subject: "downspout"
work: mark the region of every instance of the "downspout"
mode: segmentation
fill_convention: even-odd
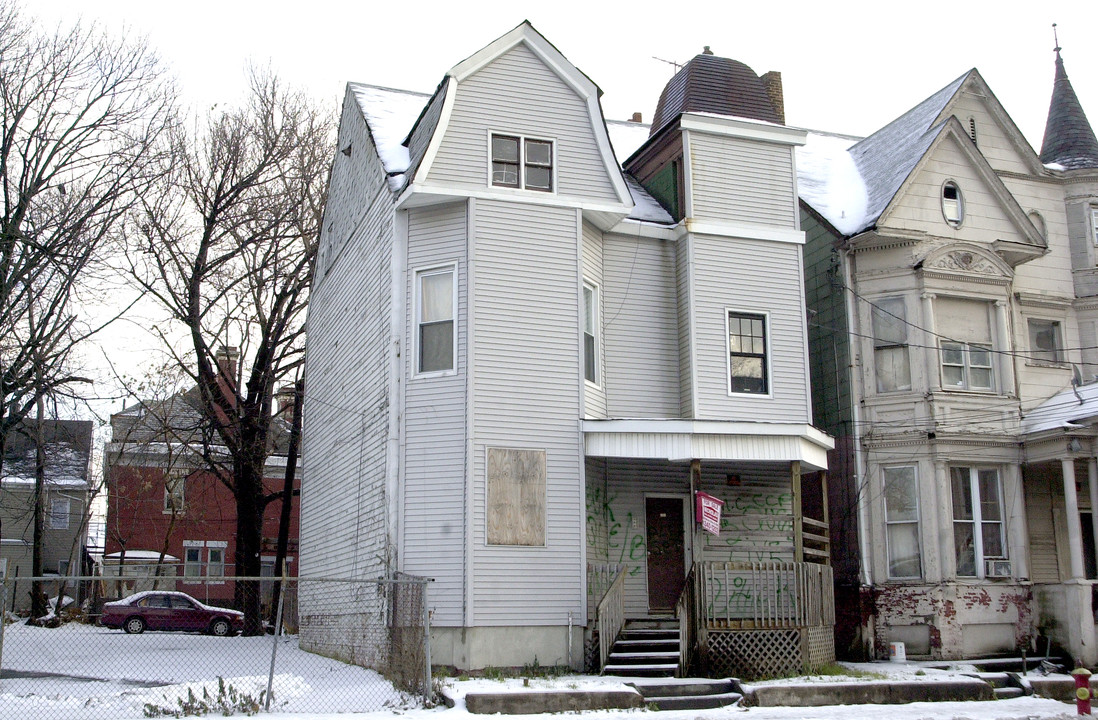
[[[851,355],[848,365],[848,381],[853,391],[857,388],[851,403],[853,446],[858,509],[858,542],[861,559],[860,566],[861,581],[864,586],[871,586],[873,578],[870,563],[867,532],[868,524],[867,488],[862,485],[867,476],[860,434],[861,423],[860,408],[862,393],[860,386],[856,384],[855,358],[860,356],[860,352],[856,352]],[[844,289],[853,290],[853,254],[848,250],[843,250],[843,275]],[[852,295],[844,304],[846,310],[848,327],[855,338],[860,336],[855,309],[855,299]],[[857,343],[851,343],[852,348],[858,348]]]

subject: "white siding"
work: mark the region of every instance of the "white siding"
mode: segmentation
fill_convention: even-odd
[[[767,422],[810,422],[804,324],[804,305],[801,268],[801,247],[797,244],[694,235],[695,276],[694,283],[695,304],[696,362],[699,407],[696,412],[697,418],[751,420]],[[770,398],[728,392],[728,345],[726,325],[726,310],[768,314],[768,354]]]
[[[606,383],[609,417],[644,417],[675,418],[680,412],[678,311],[674,242],[608,234],[604,240],[605,300],[603,311],[606,343]]]
[[[325,281],[317,284],[310,298],[302,450],[301,533],[300,574],[305,575],[345,577],[375,577],[384,574],[390,554],[389,526],[386,520],[386,439],[388,434],[390,321],[391,295],[390,269],[394,211],[380,166],[357,120],[345,118],[340,138],[358,137],[351,159],[337,152],[332,186],[325,218],[325,232],[334,235],[330,246],[343,248],[332,262]],[[340,164],[363,161],[359,171],[342,172]]]
[[[794,229],[797,221],[796,200],[794,196],[792,146],[726,137],[690,131],[689,136],[693,220],[702,220],[752,223]]]
[[[581,396],[579,329],[579,230],[576,211],[479,200],[476,206],[472,294],[475,299],[473,335],[474,489],[473,541],[474,552],[473,625],[566,625],[569,612],[583,616],[584,538],[583,457],[579,427]],[[485,539],[485,456],[488,447],[546,450],[546,547],[487,546]]]
[[[679,382],[680,416],[686,418],[695,417],[695,408],[693,387],[694,377],[694,360],[692,343],[692,329],[691,305],[693,301],[692,274],[693,265],[692,256],[693,241],[690,235],[684,237],[676,243],[676,279],[679,356]]]
[[[587,106],[581,97],[524,45],[520,44],[460,83],[444,138],[430,170],[428,181],[477,188],[487,188],[489,172],[489,134],[493,132],[512,134],[555,141],[555,161],[557,195],[611,202],[618,202],[597,146]]]
[[[439,626],[461,626],[464,591],[465,511],[466,330],[466,203],[408,211],[406,305],[403,375],[406,384],[404,422],[405,439],[402,463],[404,469],[402,570],[409,573],[434,578],[431,588],[433,623]],[[414,332],[415,270],[450,264],[455,265],[458,303],[456,307],[457,371],[456,375],[415,378]]]

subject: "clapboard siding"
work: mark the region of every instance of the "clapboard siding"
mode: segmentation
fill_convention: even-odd
[[[790,470],[788,464],[703,463],[700,489],[725,501],[720,537],[698,534],[702,559],[709,561],[792,561],[793,511]],[[591,535],[587,545],[592,548],[605,548],[605,562],[625,564],[627,570],[625,594],[626,617],[644,616],[648,613],[645,497],[650,496],[681,496],[685,502],[689,495],[689,464],[650,460],[607,459],[605,463],[605,489],[600,496],[597,486],[589,486],[587,502]],[[737,476],[739,485],[728,485],[728,474]],[[694,540],[688,535],[686,539],[687,549]]]
[[[608,234],[604,240],[604,323],[607,408],[610,417],[678,417],[680,412],[679,361],[679,325],[676,280],[675,246],[672,242]]]
[[[689,132],[692,205],[693,219],[751,223],[794,229],[796,225],[796,201],[794,195],[792,146],[754,141],[695,132]]]
[[[676,243],[676,281],[679,358],[679,386],[680,416],[684,418],[694,418],[696,410],[693,386],[694,378],[694,356],[692,344],[693,330],[693,320],[691,314],[691,307],[693,292],[692,283],[692,254],[693,240],[688,234]]]
[[[585,281],[592,282],[598,286],[598,330],[597,334],[598,356],[597,384],[584,382],[584,416],[591,418],[607,418],[606,383],[606,347],[604,321],[607,316],[605,309],[606,297],[603,266],[603,236],[601,230],[585,222],[582,227],[582,274]]]
[[[359,150],[348,156],[336,151],[332,164],[328,196],[319,245],[317,269],[314,279],[314,292],[320,287],[356,226],[360,222],[378,193],[386,194],[385,173],[379,160],[359,105],[353,93],[348,89],[343,106],[337,148],[350,146]]]
[[[579,225],[576,211],[479,200],[476,206],[472,295],[475,299],[473,337],[473,513],[473,625],[566,625],[569,613],[583,617],[583,455],[579,430],[581,377],[579,335]],[[544,547],[490,546],[486,544],[485,479],[488,447],[544,450],[546,454],[546,543]]]
[[[558,195],[599,201],[618,202],[596,141],[591,118],[585,101],[524,44],[519,44],[460,83],[456,91],[452,113],[428,176],[429,182],[480,188],[487,187],[489,174],[489,133],[497,132],[555,141],[556,191]]]
[[[708,419],[749,419],[758,421],[807,423],[810,419],[805,341],[801,246],[789,243],[694,235],[694,286],[697,353],[696,365],[699,407],[695,416]],[[726,309],[769,315],[768,361],[771,397],[728,393],[728,377]]]
[[[438,626],[461,626],[464,592],[465,512],[466,346],[467,269],[466,256],[467,237],[466,202],[437,207],[411,210],[408,214],[406,301],[403,376],[406,384],[404,422],[405,439],[402,464],[404,469],[402,567],[405,572],[433,578],[432,592],[433,623]],[[415,271],[451,263],[457,267],[457,374],[447,376],[415,378],[414,333]]]
[[[384,574],[389,553],[389,527],[386,517],[386,439],[388,435],[390,322],[392,302],[390,274],[393,222],[391,199],[382,174],[370,164],[362,170],[361,187],[345,183],[331,199],[326,217],[338,228],[346,228],[347,237],[335,239],[343,249],[324,281],[315,287],[310,298],[302,450],[300,575],[341,577],[375,577]],[[358,203],[368,196],[373,204]]]

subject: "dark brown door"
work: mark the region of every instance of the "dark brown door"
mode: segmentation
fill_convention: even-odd
[[[654,613],[667,613],[673,610],[685,583],[683,500],[679,498],[646,498],[647,573],[649,610]]]

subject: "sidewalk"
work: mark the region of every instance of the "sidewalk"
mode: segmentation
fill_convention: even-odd
[[[725,708],[665,710],[659,714],[660,720],[701,720],[743,716],[750,720],[817,718],[823,720],[881,720],[883,715],[902,713],[904,720],[943,720],[963,717],[970,720],[1057,720],[1076,717],[1073,679],[1068,675],[1012,677],[1009,690],[996,690],[1004,673],[977,673],[974,667],[959,664],[945,669],[914,663],[845,663],[850,675],[810,676],[749,683],[731,683],[736,695]],[[598,716],[620,716],[624,713],[658,709],[659,702],[645,702],[645,685],[652,685],[654,679],[586,676],[563,676],[554,678],[446,680],[444,696],[451,712],[472,715],[500,713],[527,717],[579,711]],[[675,680],[682,685],[690,680]]]

